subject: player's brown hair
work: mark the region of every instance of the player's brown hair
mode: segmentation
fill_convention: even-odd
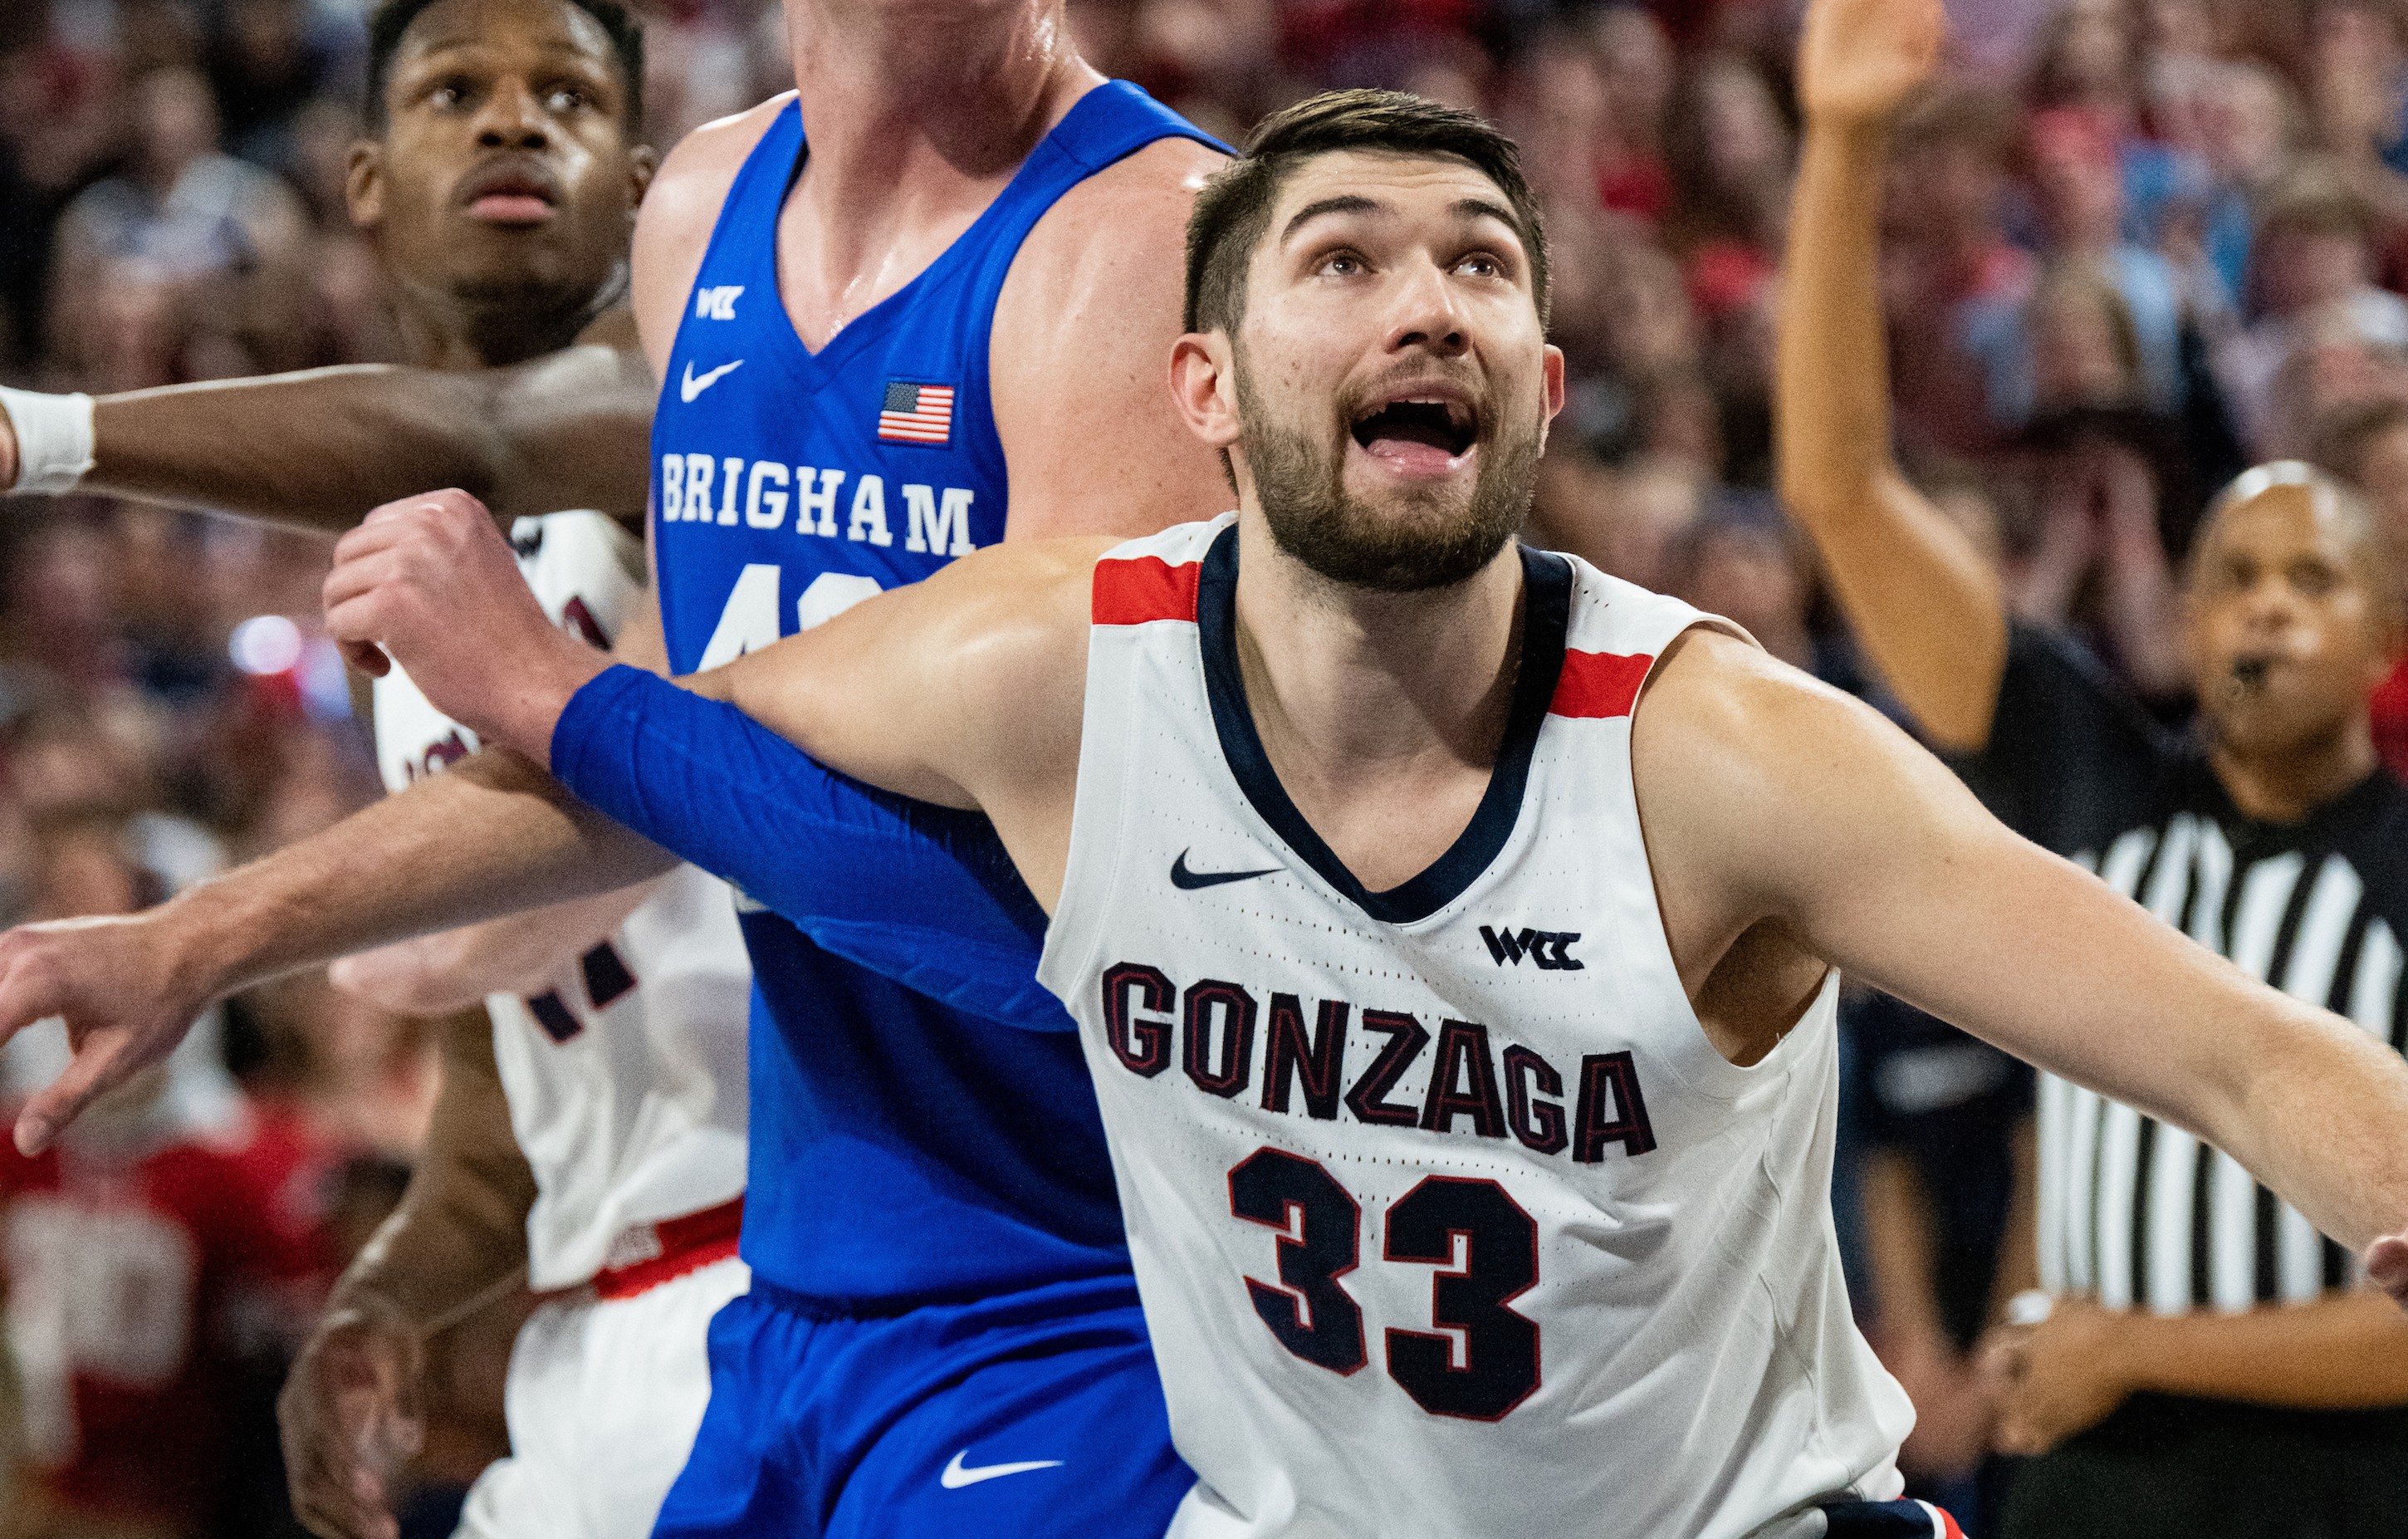
[[[1549,314],[1549,267],[1541,211],[1521,170],[1514,141],[1476,115],[1403,92],[1350,89],[1315,95],[1266,118],[1251,137],[1244,155],[1213,177],[1198,197],[1187,226],[1184,322],[1187,331],[1233,330],[1243,315],[1247,266],[1266,230],[1280,189],[1299,165],[1318,155],[1349,151],[1462,159],[1483,173],[1504,194],[1530,266],[1533,293],[1542,324]]]

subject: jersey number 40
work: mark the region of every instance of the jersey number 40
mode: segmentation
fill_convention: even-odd
[[[1455,1239],[1464,1240],[1460,1269],[1442,1271],[1434,1278],[1432,1321],[1441,1331],[1387,1328],[1384,1344],[1388,1374],[1426,1413],[1477,1420],[1498,1420],[1527,1398],[1541,1383],[1538,1324],[1508,1306],[1538,1281],[1537,1224],[1498,1184],[1490,1180],[1431,1175],[1392,1204],[1387,1211],[1383,1257],[1388,1261],[1456,1268]],[[1278,1286],[1244,1278],[1255,1312],[1284,1348],[1304,1361],[1349,1376],[1369,1362],[1361,1308],[1338,1281],[1359,1264],[1361,1209],[1349,1192],[1316,1161],[1266,1147],[1231,1169],[1228,1179],[1233,1215],[1277,1230]]]

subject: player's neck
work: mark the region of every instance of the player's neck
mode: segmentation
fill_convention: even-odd
[[[952,204],[968,200],[982,208],[1075,99],[1100,78],[1076,56],[1056,3],[867,6],[858,0],[793,0],[787,27],[810,157],[796,194],[837,230],[883,223],[892,232],[896,211],[921,209],[939,217]],[[863,243],[872,247],[885,237],[873,231]]]
[[[567,348],[600,316],[625,297],[627,268],[623,261],[600,287],[465,292],[414,285],[402,279],[393,285],[394,311],[405,360],[417,367],[446,370],[508,367]]]
[[[2211,742],[2210,764],[2218,780],[2238,809],[2253,819],[2271,824],[2295,824],[2358,784],[2378,766],[2367,714],[2360,712],[2345,720],[2329,738],[2272,753],[2252,755],[2221,741]]]
[[[1522,581],[1519,556],[1510,546],[1474,578],[1455,586],[1410,594],[1373,593],[1332,584],[1277,550],[1257,515],[1245,521],[1236,602],[1236,649],[1251,713],[1271,765],[1297,808],[1366,884],[1379,888],[1407,879],[1444,852],[1481,797],[1503,740],[1521,646]]]

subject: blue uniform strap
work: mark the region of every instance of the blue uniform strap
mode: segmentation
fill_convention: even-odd
[[[619,664],[594,678],[571,698],[555,726],[550,748],[554,772],[577,796],[683,858],[732,882],[755,901],[785,917],[824,949],[963,1011],[1026,1030],[1074,1030],[1061,1005],[1034,980],[1047,919],[985,817],[885,793],[832,771],[732,705],[700,697],[652,673]]]
[[[1096,87],[1082,96],[1037,146],[973,228],[978,238],[975,262],[960,292],[965,352],[962,374],[967,420],[992,425],[990,344],[995,306],[1022,245],[1034,227],[1066,193],[1091,176],[1164,138],[1185,138],[1231,155],[1236,151],[1157,102],[1134,83],[1114,79]],[[999,440],[992,449],[998,467],[1002,462]],[[1083,424],[1066,424],[1066,431],[1079,431]]]
[[[750,151],[724,198],[695,283],[739,281],[758,295],[776,296],[776,231],[783,201],[796,175],[802,148],[802,125],[798,98],[786,101]],[[679,323],[679,341],[694,320],[691,293]]]

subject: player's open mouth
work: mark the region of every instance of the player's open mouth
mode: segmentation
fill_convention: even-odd
[[[460,195],[469,217],[482,223],[503,225],[527,225],[544,223],[552,217],[558,196],[558,187],[549,176],[523,164],[503,164],[487,168],[466,180]]]
[[[1426,475],[1442,474],[1453,469],[1479,440],[1479,420],[1475,409],[1451,390],[1421,391],[1416,390],[1375,404],[1356,417],[1349,429],[1355,443],[1371,455],[1403,473]]]

